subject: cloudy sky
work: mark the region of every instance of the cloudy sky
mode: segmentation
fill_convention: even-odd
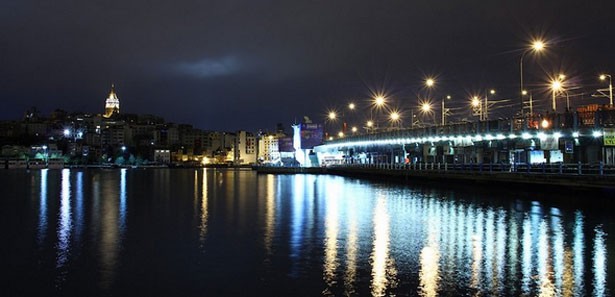
[[[392,105],[407,113],[417,106],[418,97],[440,98],[450,93],[459,117],[464,117],[469,95],[495,88],[502,105],[514,110],[521,108],[515,100],[519,87],[519,58],[530,40],[538,35],[547,38],[549,48],[544,56],[525,55],[524,64],[524,82],[539,99],[550,98],[545,88],[550,74],[564,72],[575,102],[590,102],[591,91],[602,86],[595,76],[604,71],[615,73],[614,25],[615,1],[488,1],[484,0],[384,1],[295,1],[237,0],[209,1],[111,0],[101,1],[57,0],[53,1],[3,0],[0,4],[0,97],[5,106],[0,111],[1,119],[18,119],[29,106],[36,106],[46,114],[57,108],[68,110],[101,113],[111,84],[115,84],[123,112],[157,114],[172,122],[189,123],[199,128],[219,130],[243,130],[272,129],[278,121],[287,124],[306,115],[322,122],[328,109],[340,109],[353,100],[360,108],[356,118],[369,114],[367,106],[374,93],[384,92]],[[428,92],[422,86],[425,76],[437,76],[436,88]]]

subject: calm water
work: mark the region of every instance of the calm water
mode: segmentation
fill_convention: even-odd
[[[530,194],[508,194],[460,189],[453,190],[385,184],[333,176],[297,175],[257,175],[250,171],[201,169],[169,170],[67,170],[0,171],[2,194],[0,202],[3,274],[0,288],[2,296],[167,296],[230,295],[271,296],[321,295],[482,296],[502,295],[519,296],[608,296],[614,291],[615,235],[611,206],[572,207],[560,202],[568,198],[560,195],[539,201]]]

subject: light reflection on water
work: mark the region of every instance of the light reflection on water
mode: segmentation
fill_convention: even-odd
[[[96,263],[96,281],[101,291],[114,292],[125,263],[137,260],[126,259],[124,247],[132,245],[132,250],[153,249],[164,255],[157,247],[142,247],[130,230],[148,230],[142,224],[156,221],[179,228],[177,213],[197,214],[188,229],[178,229],[184,238],[176,244],[185,248],[181,253],[190,253],[190,232],[194,240],[194,253],[187,258],[214,257],[221,263],[230,262],[241,255],[214,254],[216,245],[250,244],[246,237],[256,237],[255,244],[243,247],[250,256],[264,259],[268,266],[252,269],[262,278],[282,286],[288,281],[305,280],[305,289],[318,288],[318,293],[326,295],[411,295],[430,296],[447,295],[606,296],[610,295],[608,267],[608,222],[597,221],[583,210],[548,206],[542,202],[513,201],[509,203],[491,202],[488,197],[475,204],[476,197],[466,193],[424,192],[401,186],[385,186],[330,176],[299,175],[291,176],[257,175],[208,169],[167,171],[133,171],[125,169],[110,171],[73,171],[66,169],[58,172],[43,170],[31,174],[40,174],[40,184],[34,186],[39,201],[34,214],[32,237],[35,246],[41,249],[52,242],[56,286],[63,287],[70,282],[71,265],[77,257],[89,257],[87,263]],[[203,265],[190,268],[196,273],[215,274],[204,261],[193,261]],[[147,212],[148,207],[155,209],[173,208],[174,212]],[[133,185],[152,183],[152,187],[133,189]],[[79,248],[87,243],[91,253]],[[174,241],[166,247],[173,252]],[[150,267],[146,262],[136,266]]]
[[[606,290],[605,284],[606,282],[606,262],[607,250],[605,240],[606,235],[600,226],[596,226],[594,230],[595,234],[594,243],[593,258],[594,278],[593,282],[594,286],[593,296],[605,296]]]
[[[58,242],[57,243],[56,267],[59,273],[58,282],[62,283],[65,279],[67,273],[64,267],[69,259],[70,247],[70,241],[72,222],[70,199],[71,192],[70,191],[70,169],[63,169],[62,174],[60,203],[59,222],[57,233]]]
[[[204,168],[202,171],[201,190],[201,207],[200,205],[201,213],[199,229],[200,230],[199,235],[199,239],[202,245],[203,245],[205,238],[207,234],[208,220],[208,196],[207,169]],[[199,192],[194,192],[197,193]]]
[[[39,204],[38,225],[37,236],[38,244],[42,245],[46,235],[47,229],[47,181],[48,169],[42,169],[40,177],[40,193],[39,197],[40,201]]]

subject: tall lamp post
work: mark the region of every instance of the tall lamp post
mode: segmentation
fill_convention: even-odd
[[[599,78],[604,81],[608,76],[609,82],[609,105],[612,106],[613,106],[613,94],[612,79],[611,75],[607,74],[601,74]]]
[[[384,96],[380,95],[379,95],[375,97],[373,101],[373,106],[371,111],[373,112],[374,107],[375,108],[377,112],[384,107],[385,107],[386,102],[386,98]],[[377,128],[379,126],[378,115],[376,112],[376,117],[374,123]],[[372,120],[374,120],[374,119],[372,116]]]
[[[483,119],[483,110],[481,102],[478,96],[474,96],[471,100],[471,105],[473,109],[473,115],[477,115],[478,113],[479,119],[481,122]]]
[[[562,82],[558,79],[554,80],[553,80],[551,84],[552,94],[552,111],[555,112],[556,112],[557,108],[556,103],[556,94],[557,92],[562,90]]]
[[[488,94],[485,95],[484,107],[483,116],[483,120],[487,120],[488,118],[488,113],[489,103],[488,98],[489,94],[494,95],[496,94],[496,91],[493,89],[491,89]]]
[[[445,108],[445,100],[450,100],[452,96],[448,95],[442,99],[442,105],[441,109],[442,109],[441,121],[441,125],[444,126],[446,123],[446,119],[445,121],[446,116],[448,113],[448,109]]]
[[[542,51],[545,47],[545,43],[541,40],[536,40],[532,42],[531,46],[524,51],[523,52],[520,58],[519,66],[520,68],[520,93],[521,111],[521,115],[523,115],[523,109],[524,105],[523,96],[524,89],[523,74],[523,60],[526,54],[530,52],[538,52]]]
[[[423,119],[425,115],[428,115],[432,113],[432,107],[430,103],[428,102],[422,102],[420,106],[421,113],[423,114]],[[434,116],[434,125],[436,121]]]

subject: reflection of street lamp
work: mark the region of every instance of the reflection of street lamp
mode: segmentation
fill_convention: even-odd
[[[611,107],[613,104],[613,94],[612,79],[611,75],[607,74],[601,74],[599,78],[604,81],[608,76],[609,82],[609,103]]]
[[[520,87],[521,109],[521,113],[523,116],[523,90],[524,92],[523,83],[523,60],[525,55],[530,52],[538,52],[542,51],[545,47],[545,43],[541,40],[534,40],[529,48],[526,49],[522,54],[520,58]]]

